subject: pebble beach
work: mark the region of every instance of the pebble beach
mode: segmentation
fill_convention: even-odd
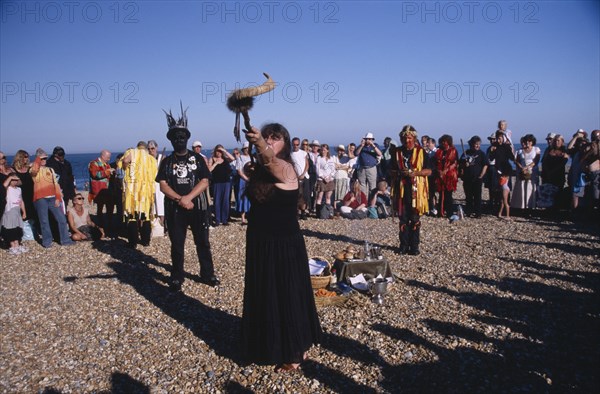
[[[343,219],[300,221],[309,255],[330,257],[350,245],[361,246],[365,240],[381,247],[396,277],[382,305],[374,305],[367,294],[355,293],[343,304],[318,308],[324,334],[321,344],[312,348],[300,371],[277,373],[270,367],[244,363],[237,346],[242,311],[246,228],[237,222],[211,229],[210,237],[216,272],[222,284],[214,289],[198,282],[198,264],[190,231],[186,243],[186,281],[180,294],[169,293],[170,245],[168,237],[153,238],[150,246],[127,250],[124,240],[77,243],[73,246],[44,249],[37,243],[28,242],[29,252],[14,257],[0,249],[3,272],[0,290],[1,308],[0,392],[13,393],[361,393],[591,392],[600,387],[600,263],[598,225],[516,217],[511,222],[487,215],[479,219],[466,219],[453,223],[441,218],[423,217],[420,256],[397,255],[398,222],[394,219],[352,221]]]

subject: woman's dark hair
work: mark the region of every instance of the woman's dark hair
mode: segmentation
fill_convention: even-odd
[[[476,143],[480,143],[481,142],[481,138],[480,137],[476,135],[477,136],[473,136],[468,142],[468,143],[470,146],[474,146]]]
[[[447,142],[450,147],[453,147],[453,140],[451,136],[445,134],[441,136],[438,141],[439,145],[441,146],[444,141]]]
[[[521,143],[522,144],[528,141],[531,141],[534,146],[536,145],[536,137],[531,134],[527,134],[523,136],[520,141]]]
[[[261,203],[269,200],[275,190],[275,184],[278,180],[260,164],[256,163],[250,174],[247,191],[249,197]],[[277,155],[278,158],[287,162],[293,165],[293,161],[291,157],[291,143],[289,131],[283,125],[276,123],[271,123],[262,127],[261,132],[262,137],[266,139],[271,136],[275,138],[279,138],[283,140],[283,146],[281,150]]]

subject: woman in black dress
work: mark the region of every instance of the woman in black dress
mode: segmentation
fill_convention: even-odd
[[[257,147],[257,163],[251,171],[247,192],[251,201],[246,238],[246,263],[242,331],[242,349],[247,361],[267,365],[276,365],[276,371],[296,369],[305,358],[307,349],[320,341],[321,331],[311,285],[306,248],[297,219],[298,180],[290,154],[291,150],[289,132],[281,124],[268,124],[260,130],[254,128],[246,133],[246,139]]]

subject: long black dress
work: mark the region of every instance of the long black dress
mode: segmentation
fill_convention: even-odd
[[[298,195],[298,190],[284,190],[276,188],[266,203],[251,199],[251,208],[248,215],[248,227],[246,235],[246,259],[245,282],[242,327],[242,350],[246,360],[257,364],[272,365],[286,363],[300,363],[303,358],[303,353],[320,340],[321,330],[311,285],[306,248],[296,216]]]

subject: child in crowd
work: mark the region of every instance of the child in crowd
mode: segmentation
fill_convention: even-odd
[[[368,210],[369,212],[369,218],[375,218],[384,219],[390,216],[391,198],[390,193],[388,190],[388,183],[384,180],[382,180],[377,183],[377,187],[371,191],[369,201],[370,201]]]
[[[17,255],[28,251],[29,250],[20,244],[23,236],[23,221],[26,217],[26,212],[24,203],[22,198],[22,194],[20,186],[20,180],[16,173],[11,171],[3,185],[6,189],[6,207],[1,219],[1,228],[2,236],[10,245],[9,254]]]
[[[510,220],[510,210],[509,197],[510,193],[509,180],[509,176],[504,173],[500,173],[499,184],[501,191],[502,198],[499,212],[498,217],[502,219],[503,218],[502,213],[505,208],[506,211],[506,216],[504,217],[506,220]]]

